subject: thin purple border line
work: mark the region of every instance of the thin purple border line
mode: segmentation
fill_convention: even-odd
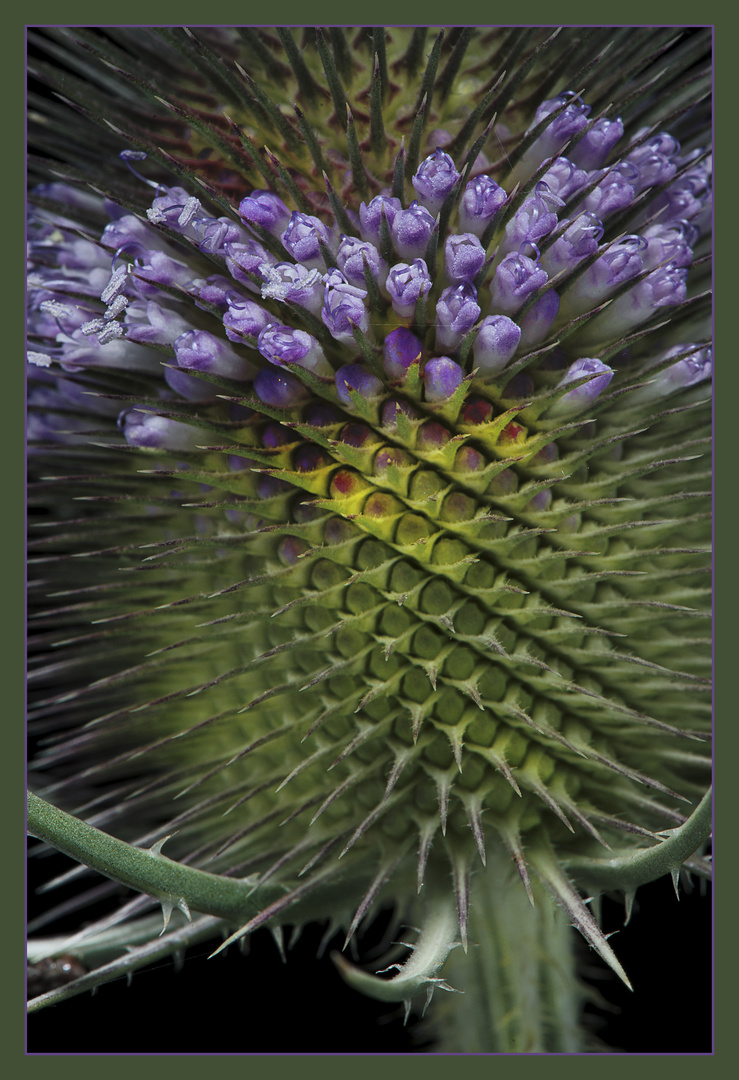
[[[667,1053],[637,1052],[617,1055],[622,1056],[671,1057],[697,1057],[712,1056],[715,1052],[715,887],[711,899],[711,1052]],[[603,1057],[602,1053],[502,1053],[498,1054],[434,1052],[423,1056],[449,1057]],[[113,1056],[120,1057],[155,1056],[214,1056],[210,1054],[161,1054],[51,1053],[33,1053],[28,1051],[27,1014],[24,1026],[24,1047],[26,1056],[40,1057],[53,1056]],[[715,670],[715,520],[714,514],[711,527],[712,545],[711,568],[712,591],[711,602],[712,629],[711,650],[712,672]],[[280,1057],[398,1057],[397,1053],[364,1054],[360,1053],[246,1054],[238,1056]],[[600,27],[605,24],[589,23],[475,23],[462,26],[513,28],[521,26],[552,27]],[[24,551],[25,588],[24,593],[24,635],[25,657],[24,682],[27,686],[28,610],[28,548],[25,534]],[[89,25],[85,23],[27,23],[24,29],[24,39],[28,56],[28,29],[80,27]],[[622,28],[684,28],[684,23],[615,23],[607,25]],[[690,26],[711,30],[711,56],[712,88],[715,92],[715,23],[695,23]],[[180,25],[167,23],[99,23],[98,27],[163,27]],[[713,199],[711,208],[712,252],[715,253],[715,166],[712,178]],[[282,26],[302,30],[306,24],[249,23],[240,25],[260,27]],[[715,508],[715,454],[711,463],[711,506]],[[715,93],[711,121],[712,155],[715,159]],[[442,25],[437,23],[392,23],[389,28]],[[28,870],[26,865],[24,877],[24,902],[26,913],[28,909]],[[190,23],[197,27],[231,27],[234,23]],[[24,453],[25,508],[27,512],[28,464]],[[716,396],[714,383],[711,404],[712,431],[715,431],[715,410]],[[26,121],[28,117],[28,81],[24,78],[24,108]],[[28,161],[28,126],[26,122],[24,133],[24,161]],[[715,338],[715,307],[712,302],[711,315],[712,338]],[[24,432],[28,422],[27,394],[24,394]],[[24,747],[25,780],[28,772],[28,742]],[[715,696],[712,700],[712,731],[715,736]],[[712,773],[715,782],[715,738],[712,748]],[[355,29],[365,24],[328,24]],[[711,261],[711,284],[715,287],[715,264]],[[27,813],[24,783],[24,824],[27,830]],[[24,277],[24,299],[27,306],[28,283]],[[712,809],[712,826],[715,835],[715,798]],[[27,239],[27,215],[24,222],[24,239]],[[24,933],[24,954],[26,946],[26,937]],[[26,996],[27,1000],[27,979],[25,975]]]

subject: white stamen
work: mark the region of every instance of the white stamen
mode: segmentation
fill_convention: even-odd
[[[100,345],[103,345],[112,339],[122,337],[124,332],[122,325],[114,320],[104,325],[103,330],[99,333],[98,338]]]
[[[114,318],[127,308],[129,301],[127,297],[120,295],[119,294],[109,306],[103,316],[104,320],[110,320]]]
[[[167,219],[164,213],[157,207],[152,207],[146,210],[147,217],[152,224],[167,224]]]
[[[84,324],[80,328],[80,330],[83,335],[88,336],[97,333],[105,328],[105,324],[103,320],[98,318],[99,319],[94,319]]]
[[[49,367],[52,362],[52,358],[46,354],[35,352],[27,352],[27,360],[34,365],[41,367]]]
[[[55,318],[59,318],[71,316],[74,313],[72,308],[57,301],[53,300],[45,300],[39,305],[40,311]]]
[[[118,294],[124,286],[128,269],[127,265],[124,264],[116,269],[112,274],[108,283],[101,294],[100,299],[106,304],[111,302]]]
[[[188,225],[201,206],[200,200],[193,196],[189,196],[178,218],[178,224],[182,227]]]

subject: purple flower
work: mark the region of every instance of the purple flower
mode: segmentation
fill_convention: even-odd
[[[642,271],[643,267],[642,254],[647,249],[647,241],[638,235],[629,235],[616,243],[610,244],[604,254],[591,265],[564,294],[563,305],[569,314],[578,314],[591,308],[607,298],[613,290]]]
[[[188,451],[195,450],[198,444],[203,442],[202,432],[191,426],[141,409],[126,409],[118,417],[118,425],[127,443],[132,446],[149,449],[160,449],[176,451]]]
[[[130,276],[131,283],[138,294],[147,300],[161,297],[162,293],[158,286],[169,288],[177,287],[184,288],[190,284],[194,273],[188,265],[172,258],[157,250],[148,250],[136,259],[134,272]]]
[[[610,169],[604,171],[600,182],[585,199],[583,204],[584,208],[596,213],[603,220],[610,215],[627,207],[632,203],[637,194],[638,169],[631,163],[622,161]]]
[[[562,270],[570,271],[584,259],[595,252],[604,232],[604,226],[596,214],[585,210],[570,224],[566,230],[549,248],[542,256],[541,264],[550,277]],[[566,220],[560,224],[566,224]]]
[[[79,210],[87,214],[99,214],[103,207],[103,203],[99,196],[83,190],[61,182],[52,182],[36,185],[33,190],[35,194],[50,201],[63,204],[74,210]],[[37,209],[36,213],[40,216],[44,212]]]
[[[421,341],[405,327],[399,327],[386,336],[383,343],[383,364],[384,370],[389,379],[394,382],[404,380],[408,370],[414,362],[420,362],[423,352],[423,346]]]
[[[466,184],[459,206],[459,229],[481,237],[490,222],[507,200],[507,195],[503,188],[487,176],[479,176]]]
[[[561,387],[586,376],[595,376],[587,382],[563,395],[547,410],[547,418],[563,418],[578,413],[586,408],[607,388],[614,374],[613,370],[597,358],[581,358],[572,364],[558,384]]]
[[[363,240],[379,246],[380,242],[380,227],[383,213],[387,221],[388,229],[391,229],[395,216],[403,208],[399,199],[380,195],[373,198],[369,204],[361,203],[359,209],[360,231]]]
[[[85,333],[83,326],[76,329],[70,334],[57,334],[57,340],[63,343],[63,355],[58,359],[64,371],[75,372],[89,366],[118,368],[134,371],[141,371],[156,375],[161,371],[160,360],[153,351],[128,341],[123,337],[107,341],[103,344],[94,336]],[[120,323],[115,325],[120,331]]]
[[[514,314],[531,294],[547,282],[548,276],[535,260],[518,252],[508,254],[498,266],[490,286],[492,306],[496,313]]]
[[[549,168],[542,178],[553,195],[565,201],[588,184],[589,180],[588,173],[581,168],[577,167],[573,161],[565,157],[558,157],[551,162]]]
[[[367,295],[366,290],[359,289],[349,284],[341,273],[335,267],[325,277],[324,305],[321,311],[322,320],[335,340],[348,344],[354,344],[353,326],[357,327],[366,335],[369,330],[369,313],[364,302]]]
[[[595,122],[591,128],[571,150],[571,159],[582,169],[590,171],[603,167],[611,151],[623,134],[623,124],[620,118],[613,120],[602,118]]]
[[[335,381],[339,402],[353,410],[354,406],[348,390],[356,391],[364,398],[379,398],[384,389],[383,384],[360,363],[353,363],[342,367],[336,372]]]
[[[284,262],[269,266],[265,264],[260,265],[259,271],[264,279],[264,283],[261,288],[261,296],[265,299],[273,299],[283,302],[293,303],[309,311],[314,315],[318,315],[323,304],[324,284],[323,276],[318,269],[309,269],[299,264]]]
[[[477,291],[468,281],[444,290],[436,304],[436,348],[454,350],[461,344],[465,335],[477,321],[482,311],[477,302]]]
[[[239,380],[247,380],[252,378],[256,369],[252,363],[238,355],[221,340],[205,331],[187,330],[173,342],[178,367],[194,371],[209,373]]]
[[[359,288],[364,288],[365,284],[364,273],[365,259],[373,278],[383,290],[388,272],[388,265],[382,257],[374,244],[341,234],[341,239],[336,258],[338,268],[344,275],[348,283]]]
[[[226,242],[225,247],[227,267],[232,276],[252,292],[259,292],[261,288],[252,281],[248,274],[252,274],[261,279],[265,276],[260,267],[264,264],[272,265],[276,263],[276,259],[260,244],[253,240],[247,240],[243,242]]]
[[[692,343],[676,345],[666,352],[657,363],[661,363],[690,350],[696,350],[690,355],[684,357],[657,374],[652,382],[636,391],[632,396],[634,400],[649,401],[664,397],[695,385],[709,378],[712,373],[712,350],[710,346],[702,346]]]
[[[394,311],[402,318],[413,318],[417,301],[422,296],[426,296],[431,289],[432,283],[426,264],[421,258],[413,260],[412,264],[400,263],[392,267],[389,272],[387,282],[387,289],[391,299]]]
[[[116,252],[132,243],[138,243],[144,248],[148,248],[156,234],[140,219],[131,215],[124,216],[106,225],[101,236],[101,243],[108,248]],[[68,245],[64,244],[64,247],[68,254]]]
[[[400,257],[408,259],[419,258],[424,255],[435,224],[435,220],[428,210],[414,200],[407,210],[401,210],[395,215],[391,228],[391,235],[395,249]]]
[[[190,323],[179,314],[153,301],[134,301],[127,307],[125,316],[126,340],[146,344],[169,345],[189,328]]]
[[[156,196],[153,200],[151,207],[147,212],[147,218],[154,224],[165,224],[170,228],[188,235],[192,235],[192,231],[188,228],[201,207],[199,200],[180,187],[165,188],[165,194]]]
[[[226,335],[231,341],[242,344],[250,348],[256,347],[244,339],[245,335],[255,339],[270,321],[271,317],[269,313],[251,300],[243,299],[233,292],[228,294],[228,308],[224,315],[223,320]]]
[[[672,222],[676,220],[693,220],[699,216],[708,217],[711,204],[710,180],[711,176],[711,160],[710,156],[696,164],[680,176],[678,180],[658,196],[651,205],[654,210],[665,208],[659,219],[661,223]],[[704,151],[698,149],[678,160],[677,164],[682,167],[695,157],[701,155]]]
[[[474,366],[483,374],[495,374],[503,369],[516,352],[521,336],[521,329],[512,319],[504,315],[486,316],[481,325],[473,345]]]
[[[272,367],[260,369],[254,381],[254,391],[263,403],[278,408],[287,408],[304,403],[311,395],[309,390],[295,377]]]
[[[434,153],[421,162],[416,173],[412,178],[412,184],[418,195],[420,203],[434,216],[438,214],[446,198],[453,189],[460,176],[452,158],[438,147]]]
[[[188,288],[190,295],[196,298],[196,305],[202,308],[206,305],[210,305],[219,309],[224,312],[229,308],[229,296],[244,300],[233,289],[233,280],[222,275],[216,274],[210,276],[206,279],[194,279]]]
[[[647,241],[647,247],[642,256],[644,269],[652,269],[670,263],[678,267],[686,267],[690,265],[693,256],[692,245],[697,241],[699,230],[686,221],[678,221],[663,223],[648,226],[641,234]]]
[[[556,98],[545,101],[538,108],[528,131],[532,131],[545,119],[564,105],[566,106],[546,127],[525,153],[511,174],[511,181],[516,182],[526,179],[532,175],[543,159],[556,157],[567,143],[586,126],[590,108],[572,91],[565,91]]]
[[[452,396],[464,378],[464,370],[449,357],[443,356],[428,361],[424,368],[425,396],[427,402],[437,402],[445,400]]]
[[[617,299],[603,312],[590,321],[581,332],[581,341],[601,341],[606,337],[619,336],[644,322],[659,308],[681,304],[686,298],[687,269],[668,264],[649,274]]]
[[[553,289],[549,289],[533,304],[531,308],[523,317],[518,320],[521,331],[520,345],[525,348],[529,348],[540,343],[547,335],[552,324],[558,313],[560,302],[559,295]]]
[[[565,205],[563,200],[551,192],[547,184],[541,181],[536,184],[533,194],[524,201],[507,226],[505,236],[500,247],[500,253],[504,254],[512,250],[519,250],[523,243],[536,243],[550,233],[557,225],[557,210]]]
[[[330,230],[316,217],[295,211],[291,215],[289,224],[281,236],[282,243],[289,255],[304,266],[308,268],[327,269],[320,249],[320,243],[325,244],[331,250],[333,246],[333,240]]]
[[[679,155],[680,145],[675,138],[664,132],[661,132],[649,139],[627,155],[625,160],[637,168],[638,174],[635,184],[637,193],[650,186],[661,185],[670,180],[677,170],[675,159]],[[637,138],[644,134],[647,129],[637,132]]]
[[[477,236],[471,233],[449,235],[445,244],[445,268],[448,281],[453,284],[464,282],[471,282],[475,276],[481,269],[485,261],[486,253]]]
[[[277,195],[267,190],[256,190],[240,202],[238,214],[248,224],[255,224],[260,226],[273,236],[278,237],[284,232],[288,225],[291,215],[291,211]]]
[[[245,231],[226,217],[216,219],[212,218],[199,220],[196,224],[196,231],[200,238],[199,249],[205,253],[225,256],[227,251],[227,245],[247,242],[249,238]]]
[[[258,351],[271,363],[279,367],[286,363],[296,364],[321,377],[333,376],[333,370],[326,359],[319,342],[311,335],[305,331],[274,323],[268,323],[259,334],[257,344]]]

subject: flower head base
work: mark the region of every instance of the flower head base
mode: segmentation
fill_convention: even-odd
[[[488,966],[505,953],[523,977],[503,1006],[451,1008],[464,1049],[562,1049],[542,987],[573,923],[622,979],[629,979],[582,896],[637,887],[638,867],[704,865],[662,831],[687,828],[705,788],[707,655],[694,628],[704,597],[706,498],[696,450],[708,432],[710,167],[702,97],[688,108],[680,30],[653,51],[624,33],[590,65],[580,30],[458,28],[424,44],[425,29],[137,29],[37,32],[43,54],[72,50],[54,90],[81,105],[67,148],[51,137],[59,99],[34,129],[45,174],[89,177],[89,188],[46,183],[30,195],[28,357],[33,470],[50,520],[76,523],[44,541],[44,649],[56,646],[39,673],[62,672],[62,686],[38,703],[43,724],[70,725],[70,735],[41,746],[37,775],[50,774],[54,801],[153,847],[140,864],[143,891],[196,916],[167,930],[162,941],[194,940],[211,917],[235,940],[265,924],[280,929],[323,914],[353,938],[378,904],[393,903],[420,933],[410,960],[388,980],[340,964],[345,977],[371,994],[415,1006],[447,982],[476,994],[464,957],[468,942],[499,944],[476,952]],[[89,144],[92,109],[70,72],[86,70],[107,93],[96,164],[76,148]],[[118,65],[138,48],[165,57],[148,96]],[[492,1017],[493,1033],[469,1034],[479,1016]],[[111,644],[89,663],[90,639]],[[685,37],[697,57],[707,35]],[[154,849],[170,833],[167,860]],[[121,160],[121,138],[138,148]],[[507,976],[486,970],[487,987]]]

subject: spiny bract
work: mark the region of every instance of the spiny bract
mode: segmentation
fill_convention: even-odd
[[[710,150],[707,144],[710,32],[667,29],[466,29],[48,29],[33,34],[32,73],[57,94],[31,96],[34,186],[30,198],[29,431],[39,519],[39,681],[37,787],[52,801],[142,848],[167,840],[169,858],[249,883],[266,901],[245,929],[329,916],[352,936],[365,915],[388,898],[421,930],[418,948],[391,981],[342,966],[348,978],[374,995],[408,1002],[465,981],[462,948],[437,972],[453,945],[475,943],[468,962],[499,971],[480,1019],[468,986],[465,1023],[441,1045],[458,1049],[575,1049],[579,1039],[556,1014],[575,983],[539,984],[540,1016],[501,959],[503,941],[519,974],[526,967],[523,926],[538,926],[555,969],[570,949],[551,927],[573,922],[618,973],[627,978],[579,891],[614,885],[597,868],[655,846],[688,816],[708,785],[709,640],[706,635],[710,462]],[[151,901],[141,897],[127,911],[141,916]],[[549,895],[567,914],[552,921]]]

